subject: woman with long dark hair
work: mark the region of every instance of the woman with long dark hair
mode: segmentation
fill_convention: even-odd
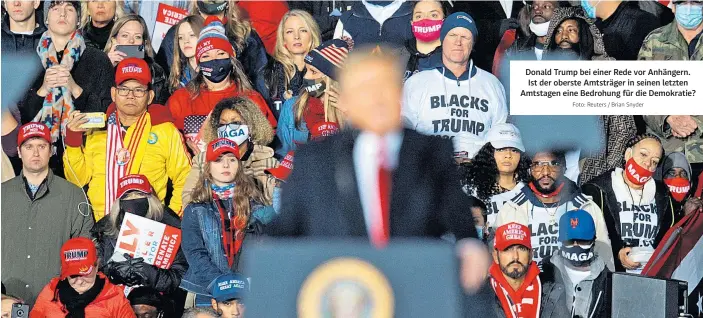
[[[202,17],[198,15],[192,15],[186,17],[175,25],[176,33],[173,56],[173,62],[170,68],[169,83],[169,87],[172,92],[187,85],[191,79],[195,77],[198,69],[195,54],[196,47],[199,35],[203,26],[204,21]]]
[[[487,134],[486,143],[479,151],[474,158],[466,167],[463,182],[469,193],[477,198],[486,205],[487,209],[487,228],[491,228],[495,222],[497,214],[504,203],[516,195],[529,179],[530,160],[526,154],[519,130],[514,125],[505,123],[493,126]]]

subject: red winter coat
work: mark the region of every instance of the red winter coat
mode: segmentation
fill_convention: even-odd
[[[242,95],[249,98],[257,105],[269,122],[274,130],[277,126],[277,122],[273,114],[262,96],[256,91],[251,91],[243,93],[239,93],[235,84],[233,84],[221,91],[209,91],[204,88],[200,90],[200,94],[194,99],[192,99],[186,87],[176,90],[169,99],[166,105],[169,109],[174,119],[174,125],[180,130],[184,130],[184,118],[191,115],[208,115],[213,110],[217,103],[223,99]]]
[[[253,0],[240,0],[237,4],[245,13],[249,18],[253,27],[263,42],[267,52],[272,56],[276,42],[276,32],[279,24],[283,16],[288,10],[288,6],[286,1],[280,0],[265,1]]]
[[[98,276],[105,280],[105,284],[102,290],[95,300],[88,305],[85,309],[85,317],[96,318],[136,318],[136,317],[128,301],[125,297],[123,288],[113,285],[101,272]],[[60,300],[53,300],[56,292],[56,288],[59,281],[58,277],[51,280],[43,289],[38,296],[34,306],[29,314],[29,318],[47,318],[64,317],[68,314]]]

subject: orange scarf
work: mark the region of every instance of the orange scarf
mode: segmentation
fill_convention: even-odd
[[[528,268],[524,282],[517,291],[512,289],[502,272],[499,265],[495,263],[491,266],[489,271],[491,278],[491,283],[496,295],[500,301],[503,310],[508,318],[538,318],[541,305],[541,281],[539,278],[540,271],[536,264],[533,260]]]

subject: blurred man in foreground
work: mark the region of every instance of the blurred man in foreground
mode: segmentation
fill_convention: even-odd
[[[372,54],[370,50],[358,50],[349,55],[340,78],[340,97],[338,106],[345,112],[354,128],[300,148],[296,153],[296,165],[283,190],[280,216],[267,229],[273,236],[368,237],[375,246],[381,248],[387,245],[390,237],[439,237],[448,232],[453,233],[458,240],[459,254],[462,260],[461,279],[466,290],[475,291],[486,278],[489,258],[480,241],[465,238],[477,238],[471,215],[467,210],[468,198],[461,190],[455,166],[452,160],[452,141],[423,135],[411,130],[402,128],[400,110],[402,71],[393,55]]]

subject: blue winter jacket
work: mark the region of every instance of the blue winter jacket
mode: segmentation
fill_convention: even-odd
[[[295,122],[294,105],[298,98],[297,96],[285,101],[280,112],[276,134],[282,145],[276,150],[276,154],[283,158],[289,151],[295,151],[298,144],[304,144],[308,142],[309,136],[309,131],[305,122],[301,119],[300,127],[296,127]]]
[[[181,280],[180,287],[197,295],[210,296],[208,285],[216,278],[222,274],[231,273],[234,269],[230,268],[222,242],[222,234],[219,211],[215,203],[191,203],[185,209],[181,225],[182,235],[181,247],[188,262],[189,268]],[[251,232],[256,235],[258,231],[251,231],[258,224],[268,224],[275,216],[275,211],[272,206],[264,206],[251,201],[252,213],[244,241],[251,237]],[[230,209],[232,200],[224,201],[225,209]],[[246,244],[242,243],[242,251]]]
[[[406,42],[414,38],[411,27],[412,9],[413,1],[405,1],[396,12],[381,25],[370,14],[363,2],[359,1],[354,3],[351,10],[343,13],[340,19],[346,32],[350,34],[354,42],[355,46],[359,47],[366,44],[374,44],[385,43],[394,47],[404,47]]]

